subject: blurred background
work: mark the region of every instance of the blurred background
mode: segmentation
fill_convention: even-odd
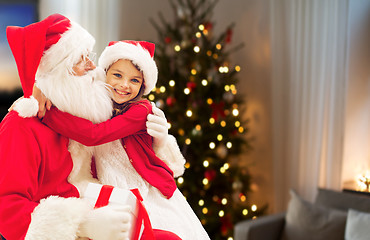
[[[177,139],[188,162],[186,173],[182,178],[177,179],[178,185],[210,234],[212,239],[232,239],[232,230],[235,223],[243,219],[286,210],[289,199],[289,189],[294,189],[307,200],[313,200],[319,187],[337,190],[350,189],[357,191],[367,191],[362,177],[370,180],[370,1],[366,0],[188,0],[135,0],[64,0],[0,0],[0,110],[2,119],[13,101],[22,95],[16,66],[6,39],[5,30],[8,25],[24,26],[44,18],[53,13],[60,13],[77,22],[88,30],[96,39],[95,52],[99,55],[109,41],[127,39],[152,41],[157,44],[155,59],[159,68],[159,77],[157,88],[148,97],[164,110],[171,126],[170,131]]]

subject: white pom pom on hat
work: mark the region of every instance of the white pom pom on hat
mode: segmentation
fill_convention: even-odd
[[[133,64],[138,66],[143,73],[145,89],[144,94],[145,95],[149,94],[156,84],[158,76],[158,71],[157,66],[153,58],[155,49],[155,44],[145,41],[140,41],[124,40],[122,41],[118,41],[110,42],[108,46],[104,50],[101,55],[98,62],[99,66],[106,70],[114,63],[120,59],[124,59],[131,60]]]

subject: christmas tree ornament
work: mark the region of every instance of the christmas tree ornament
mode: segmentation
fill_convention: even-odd
[[[234,191],[239,192],[240,192],[241,188],[242,190],[243,184],[238,178],[237,180],[236,180],[232,183],[232,187]]]
[[[210,182],[213,181],[215,179],[216,175],[217,174],[215,170],[211,169],[210,169],[206,171],[205,170],[204,177],[210,181]]]
[[[225,92],[223,95],[223,99],[228,103],[232,103],[234,99],[234,96],[231,92],[227,91],[229,92]]]
[[[155,102],[155,103],[157,107],[162,109],[164,106],[164,101],[161,99],[159,99],[159,100]]]
[[[166,103],[168,107],[172,107],[176,102],[176,99],[174,97],[170,96],[166,99]]]

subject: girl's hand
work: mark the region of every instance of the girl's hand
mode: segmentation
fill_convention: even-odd
[[[43,118],[45,114],[46,110],[50,110],[50,109],[52,105],[51,101],[45,97],[45,96],[41,91],[41,90],[34,85],[33,90],[32,96],[38,101],[39,105],[39,110],[37,115],[39,119]]]
[[[153,143],[153,148],[159,148],[165,145],[167,140],[168,134],[168,126],[167,121],[165,117],[165,115],[162,110],[156,107],[154,103],[152,103],[152,108],[153,114],[148,114],[146,123],[147,129],[148,134],[152,136],[154,138]]]

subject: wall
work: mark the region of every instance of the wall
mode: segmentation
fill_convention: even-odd
[[[370,170],[370,79],[370,70],[369,66],[370,58],[370,1],[366,0],[350,0],[349,26],[350,32],[349,37],[348,58],[349,62],[348,75],[347,98],[345,135],[344,142],[344,160],[342,178],[345,186],[353,184],[354,177],[365,172]]]

